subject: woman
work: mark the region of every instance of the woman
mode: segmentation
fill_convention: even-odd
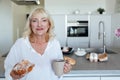
[[[25,30],[24,35],[23,37],[17,40],[11,49],[7,57],[6,56],[5,65],[5,76],[7,80],[17,80],[15,79],[24,80],[59,80],[59,78],[55,75],[51,64],[54,59],[63,59],[63,57],[60,46],[59,42],[54,38],[53,29],[54,27],[53,22],[51,18],[47,12],[42,8],[36,8],[36,9],[32,11],[28,18]],[[13,70],[13,67],[19,62],[25,59],[35,64],[35,65],[32,71],[29,73],[25,75],[16,75]],[[67,63],[65,63],[64,68],[64,73],[66,73],[70,71],[71,67],[71,65]]]

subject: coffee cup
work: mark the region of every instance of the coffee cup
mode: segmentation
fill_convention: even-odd
[[[68,52],[69,50],[69,48],[67,47],[63,47],[63,52]]]
[[[66,62],[62,59],[58,59],[60,60],[53,60],[52,65],[54,71],[57,76],[59,77],[64,74],[64,70],[63,72],[64,68],[64,63]]]

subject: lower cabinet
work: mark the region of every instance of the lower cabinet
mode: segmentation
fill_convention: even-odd
[[[120,80],[120,77],[115,77],[117,76],[113,77],[112,76],[110,77],[106,77],[108,76],[104,77],[81,77],[71,76],[67,77],[69,76],[65,77],[67,76],[63,77],[63,79],[61,80]],[[1,80],[1,79],[0,78],[0,80]],[[3,78],[3,80],[4,80],[4,79]]]
[[[120,80],[120,77],[101,77],[101,80]]]
[[[63,77],[63,79],[61,80],[100,80],[100,77]]]
[[[0,80],[5,80],[5,78],[0,78]]]

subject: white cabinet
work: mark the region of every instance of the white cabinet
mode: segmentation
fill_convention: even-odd
[[[71,37],[73,38],[69,37],[68,38],[68,46],[76,48],[88,48],[88,44],[90,43],[88,43],[89,41],[88,37]]]
[[[5,78],[0,78],[0,80],[5,80]]]
[[[52,17],[54,22],[55,28],[55,33],[56,37],[60,42],[61,46],[65,46],[66,44],[66,34],[65,29],[66,31],[65,27],[66,29],[66,15],[60,14],[56,14],[52,15]]]
[[[120,77],[101,77],[101,80],[120,80]]]
[[[80,77],[70,76],[68,77],[63,77],[63,79],[61,80],[120,80],[120,77]]]
[[[70,33],[68,32],[73,30],[73,32],[72,34],[76,34],[79,35],[81,32],[82,36],[75,36],[76,35],[72,36],[68,36],[67,40],[68,44],[68,46],[76,48],[80,47],[81,48],[88,48],[89,40],[89,36],[85,36],[87,34],[88,35],[88,30],[87,32],[88,28],[88,15],[81,15],[83,14],[79,15],[74,15],[70,14],[72,15],[67,15],[67,20],[68,34]],[[79,24],[78,22],[79,20]],[[71,28],[72,30],[70,30]],[[85,21],[87,22],[84,22]]]
[[[101,20],[104,24],[105,30],[105,42],[104,40],[106,47],[110,47],[111,45],[111,15],[105,15],[107,14],[101,15],[71,15],[57,14],[53,14],[52,16],[55,26],[55,31],[56,37],[60,42],[61,46],[65,46],[66,44],[66,39],[68,43],[68,46],[77,47],[86,47],[90,46],[92,48],[99,48],[103,47],[103,34],[102,36],[103,30],[103,24],[100,24],[99,26],[99,24]],[[89,34],[89,36],[87,37],[82,37],[78,39],[79,38],[68,38],[67,40],[67,22],[72,21],[76,21],[79,20],[88,20]],[[101,36],[100,34],[100,40],[99,37],[99,29],[100,31]],[[100,25],[100,30],[99,28]]]
[[[74,21],[84,21],[88,20],[88,15],[83,15],[85,14],[81,15],[83,14],[79,15],[67,15],[67,20],[68,22],[71,21],[69,22]]]
[[[63,77],[63,79],[61,80],[100,80],[100,77]]]
[[[111,46],[111,15],[90,15],[90,47],[97,48],[99,48],[103,47],[103,34],[102,36],[103,30],[103,25],[105,27],[104,31],[105,29],[105,43],[107,47]],[[102,20],[103,24],[99,22],[101,22]],[[100,32],[100,37],[99,34],[99,30]]]

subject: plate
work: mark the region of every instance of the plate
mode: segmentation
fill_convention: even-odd
[[[87,53],[84,51],[78,51],[74,52],[75,54],[75,55],[79,56],[83,56]]]

